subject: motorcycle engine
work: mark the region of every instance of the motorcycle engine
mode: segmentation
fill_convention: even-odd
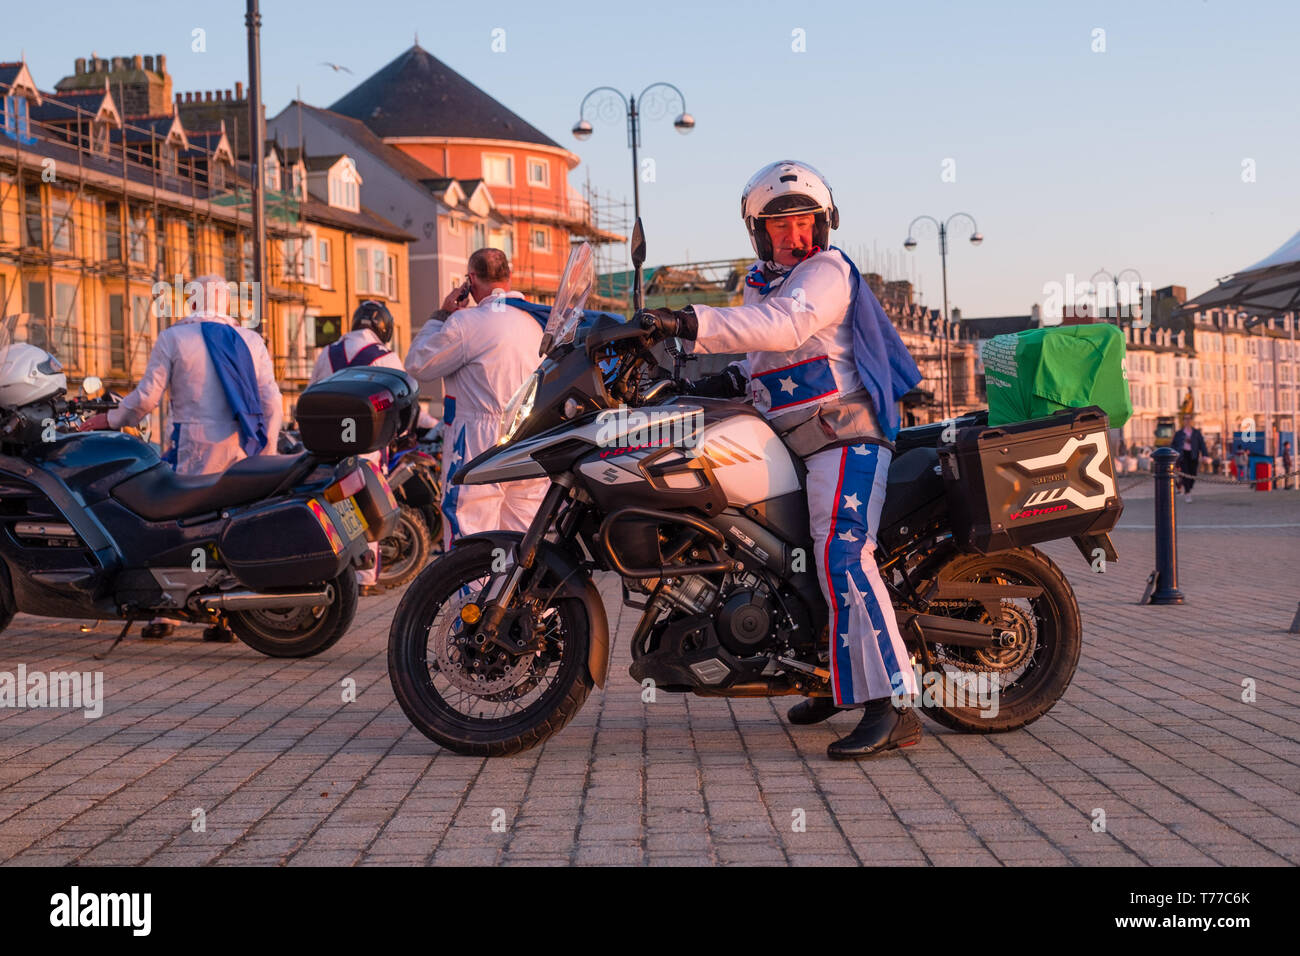
[[[739,657],[750,657],[760,653],[774,641],[773,625],[780,617],[767,585],[754,574],[744,573],[728,577],[715,617],[718,641],[729,651]],[[687,614],[707,614],[718,599],[717,589],[704,577],[692,575],[664,584],[660,594]]]

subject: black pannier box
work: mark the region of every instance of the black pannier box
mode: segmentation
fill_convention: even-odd
[[[1116,488],[1106,414],[1093,406],[1080,409],[1069,408],[1049,417],[994,427],[976,426],[958,429],[954,442],[939,448],[955,543],[963,551],[989,553],[1054,539],[1109,532],[1122,514],[1122,502]]]
[[[336,524],[337,541],[332,540],[313,510],[310,502],[300,499],[271,503],[242,512],[228,523],[218,542],[219,552],[225,564],[242,585],[258,591],[298,586],[305,580],[324,582],[336,578],[352,559],[364,551],[364,537],[348,543]]]
[[[418,415],[418,387],[415,381],[403,371],[384,367],[360,366],[341,370],[306,389],[298,400],[296,414],[303,446],[315,455],[340,457],[364,454],[385,448],[396,436],[410,429]]]

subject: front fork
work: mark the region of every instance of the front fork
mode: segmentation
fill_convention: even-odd
[[[486,596],[488,604],[478,629],[485,643],[495,643],[512,652],[517,651],[512,642],[498,640],[498,631],[517,592],[524,575],[532,568],[540,544],[573,486],[574,479],[566,473],[553,475],[551,484],[533,520],[519,545],[516,563],[502,585],[494,587]]]

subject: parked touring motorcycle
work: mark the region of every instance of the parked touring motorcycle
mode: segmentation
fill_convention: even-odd
[[[803,465],[755,408],[739,402],[682,395],[672,379],[652,380],[658,366],[648,348],[659,336],[651,320],[579,322],[585,289],[580,247],[565,272],[543,343],[545,359],[508,406],[499,444],[466,464],[454,480],[477,484],[548,476],[552,484],[528,532],[468,535],[430,565],[407,590],[390,629],[390,681],[405,713],[422,733],[458,754],[507,755],[535,746],[560,730],[579,710],[593,685],[605,686],[610,653],[609,620],[591,573],[611,570],[622,578],[624,604],[642,611],[631,645],[631,676],[660,690],[724,697],[830,694],[827,611],[818,587],[805,498]],[[985,413],[902,431],[897,438],[876,552],[913,664],[924,675],[923,713],[949,727],[975,733],[1016,730],[1047,712],[1069,686],[1080,653],[1081,625],[1074,593],[1060,569],[1031,543],[1071,536],[1087,558],[1116,555],[1107,534],[1122,509],[1112,474],[1105,413],[1088,408],[1021,425],[987,428]],[[997,689],[997,711],[979,705],[971,683]],[[659,432],[648,434],[630,412],[654,413]],[[629,429],[619,431],[614,410],[623,405]]]
[[[124,637],[132,622],[161,616],[209,624],[225,622],[244,643],[272,657],[306,657],[330,648],[348,629],[357,607],[357,586],[353,562],[366,552],[366,539],[385,535],[395,521],[396,503],[381,474],[354,455],[385,445],[413,420],[415,384],[401,372],[361,368],[308,390],[298,402],[306,451],[293,456],[257,456],[239,462],[217,475],[179,476],[144,441],[116,432],[76,432],[84,415],[113,407],[117,401],[70,399],[58,360],[32,346],[11,341],[16,319],[0,326],[0,630],[20,611],[53,618],[125,620]],[[344,416],[354,423],[350,433],[340,429]]]

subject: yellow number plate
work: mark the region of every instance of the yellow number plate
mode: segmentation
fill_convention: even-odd
[[[364,534],[368,526],[364,516],[352,496],[336,502],[333,506],[338,514],[344,529],[350,539],[355,539]]]

